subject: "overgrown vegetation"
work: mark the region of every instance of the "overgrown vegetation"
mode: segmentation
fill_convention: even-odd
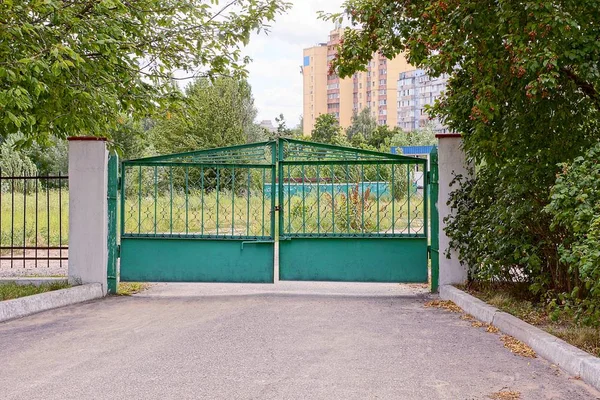
[[[591,179],[581,179],[597,159],[597,154],[584,154],[586,149],[597,146],[600,136],[600,53],[599,0],[498,2],[492,3],[476,1],[347,0],[345,16],[360,30],[347,29],[332,69],[343,78],[364,69],[376,50],[390,59],[403,51],[411,64],[424,69],[433,77],[446,73],[451,74],[445,94],[431,109],[432,116],[437,117],[452,131],[462,133],[464,149],[476,172],[474,180],[458,177],[463,186],[453,194],[450,204],[457,214],[448,221],[447,232],[462,261],[469,265],[470,279],[498,282],[522,282],[535,297],[575,316],[580,324],[600,325],[598,298],[597,225],[593,195],[597,184]],[[339,20],[343,15],[334,15],[327,18]]]
[[[41,285],[40,286],[30,285],[19,285],[13,282],[0,284],[0,301],[7,300],[43,293],[50,291],[68,288],[70,285],[66,282],[59,281]]]
[[[253,33],[268,30],[270,22],[292,5],[281,0],[240,0],[233,2],[193,0],[142,0],[134,2],[115,1],[7,1],[0,3],[0,135],[5,137],[12,133],[22,132],[21,144],[27,146],[36,141],[43,144],[53,136],[62,138],[77,134],[105,136],[117,127],[124,115],[144,116],[175,109],[181,96],[173,84],[175,71],[183,72],[188,77],[243,76],[249,59],[241,53]]]

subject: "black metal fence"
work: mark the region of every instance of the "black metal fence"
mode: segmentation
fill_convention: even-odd
[[[61,274],[60,270],[67,267],[68,253],[68,177],[60,174],[53,176],[3,176],[0,170],[0,275],[11,275],[11,270],[19,275],[23,274],[13,270],[20,268],[24,269],[26,274],[37,275],[48,275],[48,272],[35,270],[40,267],[52,268],[51,274]]]

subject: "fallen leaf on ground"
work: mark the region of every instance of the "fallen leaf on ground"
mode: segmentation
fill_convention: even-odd
[[[455,304],[454,302],[447,300],[432,300],[434,301],[425,302],[424,307],[431,308],[439,308],[444,309],[451,312],[457,313],[461,313],[462,309]]]
[[[472,321],[476,320],[475,319],[474,317],[469,314],[464,314],[460,316],[461,320]]]
[[[504,335],[500,338],[503,343],[505,347],[515,354],[523,357],[536,358],[536,354],[535,351],[525,344],[511,336]]]
[[[517,391],[512,391],[502,390],[502,391],[494,393],[489,396],[490,399],[499,400],[519,400],[521,397],[521,393]]]
[[[489,324],[488,325],[486,331],[486,332],[491,333],[498,333],[499,331],[499,329],[493,325]]]

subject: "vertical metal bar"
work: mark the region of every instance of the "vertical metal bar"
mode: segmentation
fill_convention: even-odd
[[[288,220],[288,232],[292,232],[291,221],[291,188],[290,184],[291,176],[291,172],[292,166],[288,166],[287,170],[288,182],[287,198],[288,212],[288,216],[287,214]]]
[[[157,166],[154,166],[154,233],[156,236],[157,232],[157,224],[158,226],[157,217],[157,199],[158,201],[157,195],[158,179]]]
[[[138,234],[141,233],[141,201],[142,181],[142,167],[141,164],[138,168]]]
[[[279,191],[278,195],[279,209],[279,233],[280,237],[290,233],[285,231],[284,223],[283,200],[284,183],[282,179],[284,175],[283,173],[284,163],[284,151],[283,142],[280,138],[277,142],[277,148],[279,157],[278,176],[279,183],[278,184]],[[276,173],[275,164],[275,160],[273,157],[272,180],[272,209],[274,214],[275,204],[275,193],[276,189],[275,187]],[[272,218],[272,236],[274,237],[275,232],[274,230],[275,222],[274,218]]]
[[[364,235],[365,228],[364,219],[365,198],[364,183],[365,178],[364,173],[364,164],[361,164],[361,185],[362,189],[361,194],[361,204],[362,202],[361,211],[361,231]]]
[[[170,186],[170,234],[173,234],[173,169],[172,164],[169,168]]]
[[[11,270],[13,267],[13,263],[14,249],[13,251],[14,243],[14,179],[11,179]]]
[[[345,233],[350,233],[350,211],[349,207],[350,199],[349,186],[350,182],[349,169],[349,165],[345,163],[346,179],[346,208],[347,214],[346,212],[347,226],[347,232]]]
[[[2,221],[2,170],[0,167],[0,246],[2,246],[2,232],[3,228]]]
[[[59,264],[61,269],[62,267],[62,184],[61,173],[59,170],[58,175],[59,179],[59,192],[58,190],[59,196],[59,259],[60,257]]]
[[[204,179],[205,175],[204,171],[204,167],[201,167],[201,235],[205,234],[204,233],[204,213],[205,205],[204,194],[205,196]]]
[[[410,182],[410,164],[407,164],[407,190],[408,194],[407,199],[408,215],[407,213],[408,219],[408,234],[412,233],[411,232],[411,206],[410,202],[411,194],[412,190]]]
[[[251,187],[251,170],[249,167],[247,170],[247,208],[246,213],[247,211],[246,225],[247,229],[246,230],[246,236],[250,236],[250,209]],[[264,206],[263,209],[264,211]]]
[[[262,189],[263,187],[262,194],[262,229],[261,236],[265,237],[265,195],[266,175],[266,171],[264,168],[262,171]],[[271,196],[274,196],[274,193],[271,192]]]
[[[439,189],[438,176],[439,172],[438,161],[438,154],[437,149],[435,146],[430,155],[430,177],[429,182],[431,193],[430,199],[431,215],[431,249],[430,253],[431,261],[431,291],[435,293],[438,289],[439,275],[439,218],[438,201]]]
[[[381,232],[380,231],[380,214],[379,210],[380,206],[380,182],[381,178],[380,173],[380,165],[376,163],[376,191],[377,189],[376,200],[377,209],[376,212],[376,219],[377,233]]]
[[[301,167],[302,169],[302,231],[304,235],[306,232],[306,209],[305,205],[306,189],[306,179],[305,166],[303,163]]]
[[[28,182],[25,178],[27,174],[24,174],[23,185],[23,219],[24,217],[23,224],[23,268],[25,268],[26,259],[26,251],[25,247],[27,247],[26,242],[26,228],[27,230],[26,221],[26,216],[27,200],[26,196],[27,192],[27,186]]]
[[[429,192],[429,181],[428,183],[429,172],[427,163],[424,164],[423,181],[423,198],[424,196],[423,203],[423,218],[424,222],[423,226],[424,230],[424,233],[429,240],[430,234],[428,229],[429,225],[428,217],[429,215],[428,205],[429,197],[428,190]],[[418,191],[418,184],[417,189]]]
[[[117,288],[118,284],[117,279],[117,210],[118,184],[118,159],[117,155],[113,154],[109,156],[108,169],[107,205],[108,225],[107,248],[107,286],[108,292],[113,294],[117,292]]]
[[[395,170],[396,164],[391,164],[391,190],[392,212],[392,234],[396,233],[395,232],[395,224],[396,220],[395,211],[395,193],[394,188],[395,174]]]
[[[35,267],[37,270],[38,262],[38,258],[37,260],[38,252],[38,186],[39,176],[37,176],[35,180]],[[1,183],[0,185],[0,193],[1,191]],[[1,203],[0,205],[0,211],[1,209]],[[1,223],[0,221],[0,225],[1,227]]]
[[[46,182],[46,197],[47,203],[46,201],[47,215],[47,242],[49,248],[51,246],[50,231],[50,198],[49,179],[47,179]],[[47,249],[47,256],[49,259],[50,255],[50,249]],[[48,258],[47,267],[50,267],[50,261]]]
[[[185,168],[185,231],[187,235],[189,232],[189,221],[188,217],[189,209],[189,202],[188,198],[189,186],[188,178],[189,172],[189,166],[186,165]]]
[[[234,236],[234,231],[235,211],[235,168],[233,167],[231,168],[232,178],[232,185],[231,183],[232,189],[231,188],[232,194],[232,201],[231,220],[232,218],[231,225],[231,235]]]
[[[125,215],[126,193],[126,189],[125,191],[126,183],[126,167],[124,163],[121,163],[121,188],[120,211],[120,227],[121,235],[125,234]]]
[[[334,183],[335,177],[334,172],[335,166],[331,164],[331,181],[332,199],[331,203],[332,209],[332,233],[335,233],[335,198]]]
[[[220,168],[216,166],[216,234],[218,237],[219,231],[219,201],[220,181]]]
[[[321,226],[320,212],[320,164],[317,164],[316,169],[316,174],[317,194],[317,234],[320,234],[320,224]]]

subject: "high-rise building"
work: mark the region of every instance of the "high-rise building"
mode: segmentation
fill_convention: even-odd
[[[336,74],[329,74],[329,65],[335,56],[341,38],[342,30],[339,26],[330,33],[328,42],[304,50],[304,57],[302,71],[304,84],[303,115],[303,125],[304,135],[308,136],[312,132],[315,122],[319,115],[327,113],[335,115],[343,129],[350,126],[352,115],[361,111],[366,108],[370,109],[373,117],[377,120],[378,124],[393,127],[397,125],[397,99],[398,93],[397,82],[401,73],[415,69],[406,60],[404,56],[400,55],[390,60],[381,55],[376,53],[368,64],[367,71],[357,72],[351,77],[340,79]]]
[[[401,73],[397,82],[397,88],[398,92],[397,101],[397,126],[406,131],[410,131],[430,126],[437,133],[448,133],[448,129],[437,119],[431,119],[425,108],[426,105],[433,105],[436,100],[446,88],[448,75],[444,74],[436,78],[429,77],[424,70],[419,69]]]

